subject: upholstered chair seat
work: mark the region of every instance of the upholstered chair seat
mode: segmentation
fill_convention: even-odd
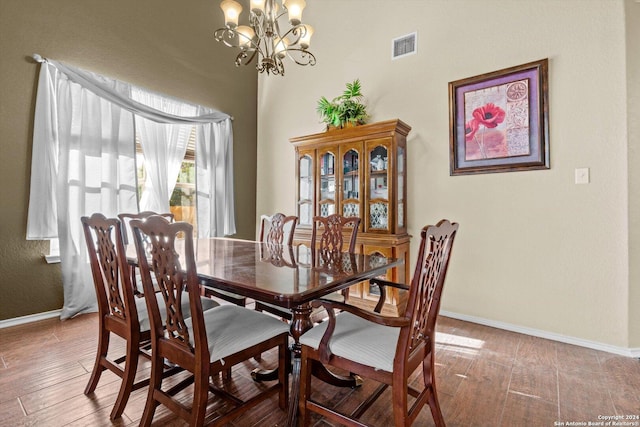
[[[393,372],[393,363],[400,331],[400,328],[376,324],[347,312],[336,315],[335,328],[329,346],[332,354],[355,362],[364,365],[389,372]],[[300,337],[300,343],[316,350],[318,349],[329,322],[323,322],[314,327]]]
[[[289,325],[275,318],[266,316],[258,312],[234,305],[223,305],[203,312],[211,363],[221,360],[224,365],[224,358],[253,346],[281,333],[288,333]],[[192,318],[187,318],[185,322],[189,329],[192,329]],[[190,335],[190,343],[194,345],[193,335]]]

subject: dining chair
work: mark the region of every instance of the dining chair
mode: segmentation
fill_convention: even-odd
[[[296,227],[298,220],[298,216],[287,216],[282,213],[276,213],[270,216],[266,215],[261,216],[258,240],[260,243],[264,243],[271,247],[284,245],[290,247],[292,246]],[[262,301],[256,300],[254,309],[257,311],[265,311],[276,315],[286,319],[291,320],[292,316],[291,311]]]
[[[434,374],[435,362],[435,329],[443,286],[448,267],[452,247],[459,225],[442,219],[436,226],[425,226],[421,232],[421,240],[414,275],[410,287],[380,279],[371,279],[371,283],[380,286],[381,297],[374,311],[368,311],[347,304],[326,300],[319,300],[329,314],[328,320],[304,333],[299,339],[302,346],[301,363],[301,377],[299,409],[302,426],[309,427],[311,411],[331,420],[346,425],[366,425],[359,419],[390,384],[393,390],[391,394],[394,426],[409,426],[415,421],[424,405],[428,404],[436,426],[445,426],[445,422],[439,405]],[[311,376],[313,364],[321,363],[327,367],[339,368],[382,383],[377,390],[348,416],[311,398]],[[408,301],[404,314],[397,317],[382,316],[380,312],[386,295],[384,288],[390,286],[409,291]],[[409,377],[422,365],[422,386],[417,388],[409,384]],[[334,310],[342,310],[337,316]]]
[[[110,370],[122,379],[120,389],[110,416],[112,420],[121,416],[132,391],[148,385],[150,378],[135,382],[139,356],[150,358],[150,327],[149,318],[144,297],[136,297],[129,272],[124,245],[124,236],[121,222],[116,218],[107,218],[98,212],[89,217],[81,217],[87,247],[98,306],[99,319],[98,347],[93,369],[84,392],[87,396],[94,392],[104,370]],[[126,341],[125,355],[115,358],[109,357],[108,353],[111,334],[115,334]],[[208,299],[202,302],[208,308],[218,305],[215,301]],[[168,375],[176,373],[177,369],[169,369],[163,374]]]
[[[327,252],[355,252],[358,228],[361,220],[359,217],[346,217],[339,214],[333,214],[326,217],[320,216],[314,216],[313,221],[311,243],[311,249]],[[345,236],[347,244],[345,246]]]
[[[311,247],[312,259],[316,260],[317,252],[321,258],[323,254],[327,254],[345,252],[354,252],[356,245],[358,227],[361,219],[357,217],[345,217],[338,214],[333,214],[326,217],[318,216],[314,217],[312,227],[312,234],[310,244]],[[256,301],[255,309],[261,311],[266,311],[287,320],[292,320],[292,314],[290,310],[268,303]],[[324,298],[336,299],[342,301],[348,298],[348,288],[342,292],[338,292],[330,295]],[[321,320],[323,316],[320,313],[324,310],[316,308],[311,314],[313,322]],[[262,238],[262,231],[260,235]]]
[[[159,215],[164,217],[171,221],[174,221],[174,217],[173,213],[157,213],[153,211],[143,211],[138,213],[121,213],[117,215],[122,224],[123,240],[125,246],[133,243],[130,225],[130,221],[136,219],[145,220],[149,217],[155,215]],[[136,294],[137,296],[142,294],[141,290],[142,288],[140,276],[137,271],[139,270],[133,265],[129,265],[129,270]]]
[[[150,387],[140,426],[147,426],[151,424],[157,405],[162,404],[192,426],[200,426],[204,424],[209,394],[222,397],[225,402],[235,406],[223,414],[214,411],[215,419],[210,421],[217,425],[225,424],[269,397],[278,393],[278,403],[281,409],[286,409],[288,402],[288,377],[286,367],[291,363],[288,345],[288,325],[274,318],[247,308],[229,304],[206,310],[201,306],[199,281],[197,274],[191,225],[184,222],[171,223],[160,217],[151,217],[145,222],[135,220],[131,222],[145,290],[151,292],[153,285],[151,278],[152,273],[160,287],[164,305],[160,305],[156,299],[148,298],[147,304],[151,322],[152,363]],[[233,396],[226,382],[221,388],[211,380],[231,367],[273,348],[278,348],[278,379],[276,384],[255,386],[260,391],[246,400]],[[163,384],[162,369],[164,359],[193,374],[189,378],[177,384]],[[186,318],[181,307],[185,297],[180,291],[186,282],[192,317]],[[192,402],[184,402],[186,396],[182,393],[176,394],[193,384]],[[145,256],[144,241],[150,242],[152,248],[150,260]],[[176,246],[177,238],[184,234],[183,251]]]
[[[293,242],[295,231],[298,221],[298,216],[287,216],[282,213],[276,213],[270,216],[266,215],[261,216],[258,242],[291,246]]]

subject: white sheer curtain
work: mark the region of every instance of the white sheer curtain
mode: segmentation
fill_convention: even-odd
[[[159,123],[145,118],[136,116],[136,127],[144,155],[147,178],[143,193],[140,202],[141,211],[169,212],[169,201],[186,152],[190,133],[193,125],[183,125]],[[197,107],[164,97],[133,87],[132,92],[132,98],[144,104],[173,115],[182,116],[196,116]]]
[[[198,231],[199,237],[211,237],[228,235],[236,233],[234,218],[233,177],[233,169],[220,167],[225,164],[233,164],[232,136],[232,129],[229,122],[221,122],[198,126],[196,141],[196,176]]]
[[[32,176],[27,235],[29,239],[59,238],[62,277],[64,285],[64,304],[61,317],[67,318],[79,313],[97,310],[87,251],[80,221],[81,216],[94,212],[101,212],[111,217],[122,211],[135,211],[137,207],[135,180],[135,158],[133,114],[120,108],[71,81],[50,64],[44,63],[40,73],[35,115],[32,168]],[[111,86],[116,90],[127,91],[127,87],[114,81]]]
[[[203,205],[207,215],[198,215],[198,228],[201,236],[221,236],[235,233],[235,215],[233,207],[233,181],[226,178],[233,176],[231,119],[228,115],[205,107],[190,106],[183,110],[162,111],[131,98],[132,87],[128,84],[33,55],[42,62],[39,78],[34,127],[31,180],[27,232],[27,239],[40,240],[59,238],[61,263],[64,290],[64,304],[61,317],[66,318],[82,312],[95,311],[95,296],[80,219],[84,215],[100,212],[110,217],[120,212],[137,212],[134,131],[134,117],[144,117],[155,122],[197,126],[209,130],[198,134],[196,145],[203,153],[197,153],[197,181],[198,203],[201,199],[209,202]],[[165,159],[177,157],[179,150],[175,148],[176,154],[159,156],[155,162],[149,162],[151,171]],[[167,141],[175,138],[168,133]],[[170,171],[168,166],[166,176],[168,181]],[[220,181],[219,176],[227,177]]]

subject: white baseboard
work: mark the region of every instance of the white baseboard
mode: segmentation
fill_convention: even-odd
[[[18,317],[4,320],[0,320],[0,329],[19,325],[36,321],[52,318],[60,316],[62,309],[57,309],[59,310],[55,310],[39,313]]]
[[[640,358],[640,348],[625,348],[563,335],[555,333],[502,322],[478,317],[441,310],[440,315],[447,317],[479,324],[505,330],[565,343],[584,347],[629,357],[636,358]]]

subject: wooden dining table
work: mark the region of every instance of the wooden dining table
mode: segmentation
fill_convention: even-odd
[[[293,315],[290,328],[290,334],[294,341],[291,347],[293,354],[292,379],[287,425],[296,426],[300,379],[300,336],[314,326],[311,319],[312,307],[311,302],[370,278],[386,274],[387,270],[402,264],[404,260],[384,257],[380,255],[368,255],[356,253],[332,253],[317,251],[303,245],[297,246],[275,245],[245,240],[225,238],[202,238],[193,240],[197,272],[205,296],[208,289],[223,290],[289,309]],[[353,378],[336,376],[319,366],[314,369],[316,376],[335,385],[350,386],[356,385]],[[255,379],[270,378],[269,374],[257,374]],[[135,262],[134,254],[130,261]]]

